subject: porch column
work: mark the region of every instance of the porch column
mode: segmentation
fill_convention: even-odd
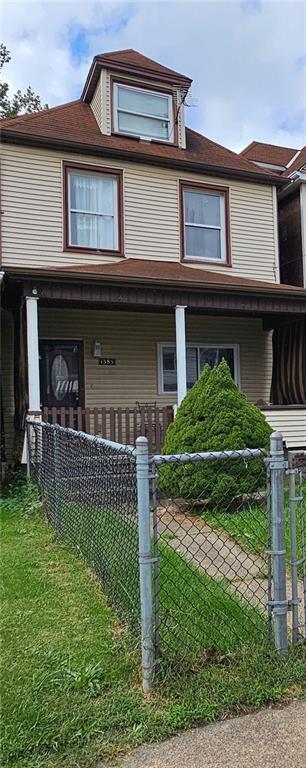
[[[186,354],[186,344],[185,321],[185,312],[186,306],[177,305],[175,309],[176,339],[177,376],[177,404],[179,407],[187,392]]]
[[[29,413],[39,413],[41,409],[40,400],[40,386],[39,363],[38,327],[38,297],[30,296],[26,296],[26,303],[27,335],[28,380],[29,406]]]

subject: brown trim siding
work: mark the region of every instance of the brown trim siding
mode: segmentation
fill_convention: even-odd
[[[305,314],[306,301],[304,296],[298,297],[263,295],[253,289],[249,292],[236,290],[232,285],[230,289],[219,288],[214,290],[205,288],[190,289],[185,286],[172,288],[164,285],[153,285],[140,284],[127,285],[126,279],[115,284],[110,281],[103,284],[95,282],[86,283],[84,274],[79,282],[63,279],[59,282],[53,279],[44,281],[39,278],[30,282],[26,280],[23,284],[23,295],[31,295],[34,286],[41,301],[56,302],[60,305],[74,303],[78,306],[83,302],[90,306],[105,304],[116,309],[122,307],[139,308],[143,311],[165,310],[170,311],[178,304],[187,304],[189,311],[200,312],[206,311],[218,314],[223,313],[260,316],[275,314],[284,315],[290,314],[299,316]]]
[[[229,267],[232,265],[231,256],[230,218],[229,195],[229,188],[221,186],[189,181],[180,180],[179,185],[179,206],[180,228],[180,255],[181,261],[189,264],[195,262],[198,266],[202,263]],[[210,192],[216,192],[216,191],[224,197],[225,210],[225,226],[226,230],[225,234],[226,240],[226,260],[224,261],[218,260],[190,258],[185,256],[185,226],[184,203],[184,191],[192,188]]]
[[[156,92],[168,95],[172,97],[172,111],[174,132],[173,141],[164,141],[157,139],[151,139],[150,143],[174,146],[178,147],[178,116],[176,113],[176,107],[177,105],[175,95],[171,88],[160,87],[146,83],[143,84],[137,80],[128,78],[125,79],[111,75],[110,78],[110,99],[111,121],[111,134],[117,136],[128,136],[128,138],[135,138],[138,142],[140,137],[115,131],[114,122],[114,106],[113,89],[115,84],[127,85],[144,90],[156,91]]]
[[[116,169],[109,168],[83,163],[71,163],[68,161],[63,161],[63,250],[68,252],[93,253],[100,253],[104,255],[118,257],[124,257],[124,212],[123,189],[123,171]],[[117,178],[118,210],[118,250],[97,249],[84,246],[74,246],[69,244],[68,203],[68,172],[73,169],[81,171],[88,171],[96,174],[100,174],[104,175],[109,174]]]

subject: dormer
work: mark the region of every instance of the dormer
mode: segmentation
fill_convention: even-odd
[[[185,99],[192,82],[190,78],[169,69],[131,49],[98,55],[93,60],[82,95],[82,100],[90,104],[102,134],[133,138],[139,141],[164,143],[186,149],[184,110]]]

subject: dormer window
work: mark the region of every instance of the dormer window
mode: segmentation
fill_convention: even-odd
[[[150,140],[156,140],[166,142],[173,142],[173,97],[171,93],[162,93],[162,92],[144,89],[124,84],[114,83],[114,129],[117,133],[134,136]]]

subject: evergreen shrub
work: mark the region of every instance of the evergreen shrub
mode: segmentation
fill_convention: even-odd
[[[216,368],[211,369],[209,365],[205,366],[197,382],[187,394],[179,408],[174,421],[167,429],[163,451],[166,455],[188,452],[222,451],[249,448],[261,448],[268,449],[271,429],[260,410],[250,402],[233,381],[230,370],[224,359]],[[262,459],[229,459],[162,465],[159,471],[159,487],[165,495],[192,500],[205,500],[208,506],[212,507],[223,505],[227,510],[235,506],[235,500],[265,488],[266,476],[265,466]]]

